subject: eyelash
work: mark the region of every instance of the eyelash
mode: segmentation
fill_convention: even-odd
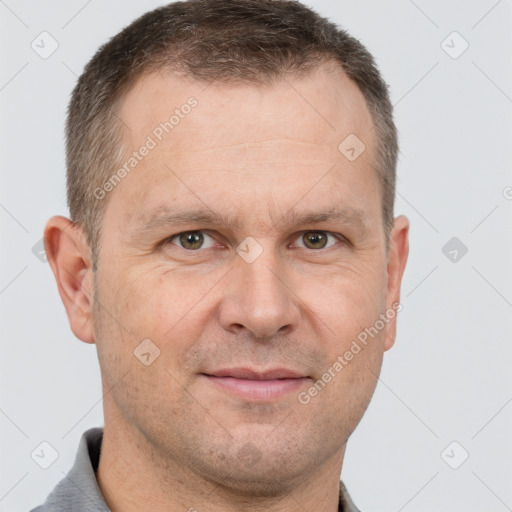
[[[204,231],[200,230],[193,230],[189,231],[184,231],[170,236],[163,241],[163,245],[174,245],[183,250],[192,253],[202,251],[203,247],[195,250],[191,249],[187,249],[177,244],[173,243],[173,240],[178,239],[182,234],[200,233],[209,237],[213,239],[213,237]],[[325,234],[332,237],[336,239],[343,244],[348,244],[349,242],[346,238],[339,234],[333,233],[328,231],[316,230],[307,230],[300,233],[295,240],[295,242],[300,239],[307,233],[320,233]],[[310,249],[307,247],[298,247],[304,249],[308,249],[312,252],[320,252],[331,248],[337,244],[332,244],[332,245],[318,249]],[[212,247],[208,247],[205,249],[209,249]]]

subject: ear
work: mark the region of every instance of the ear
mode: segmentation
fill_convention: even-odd
[[[387,272],[388,276],[386,306],[387,311],[395,311],[395,316],[387,323],[384,348],[387,352],[393,345],[396,337],[396,324],[398,311],[402,309],[400,302],[400,291],[402,279],[408,257],[409,249],[409,242],[408,238],[409,232],[409,220],[404,216],[395,217],[392,230],[390,234],[389,249],[387,267]]]
[[[94,284],[90,251],[84,234],[81,228],[70,220],[61,216],[54,216],[47,222],[44,233],[45,249],[48,260],[56,280],[60,296],[66,310],[71,329],[77,338],[87,343],[95,343],[92,319],[93,285]]]

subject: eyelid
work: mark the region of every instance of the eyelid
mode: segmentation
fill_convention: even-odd
[[[201,233],[205,237],[210,237],[215,244],[216,241],[213,236],[208,233],[207,234],[207,230],[191,230],[187,231],[182,231],[171,236],[167,238],[163,241],[163,244],[169,244],[174,245],[183,250],[190,252],[198,252],[202,249],[204,249],[204,247],[195,250],[191,249],[187,249],[173,242],[175,239],[179,239],[180,236],[184,234],[197,233]],[[205,249],[211,248],[210,246]]]
[[[294,239],[294,243],[308,233],[323,233],[334,238],[339,242],[347,244],[349,242],[343,235],[329,231],[318,229],[308,229],[310,230],[305,230],[299,233]],[[332,244],[332,245],[324,248],[316,249],[310,249],[310,252],[321,252],[322,250],[326,250],[331,248],[337,244]],[[304,247],[300,247],[301,249],[305,248],[306,250],[310,248]]]

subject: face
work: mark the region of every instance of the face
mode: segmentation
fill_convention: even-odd
[[[382,216],[382,188],[373,167],[375,149],[373,124],[362,94],[340,69],[321,67],[305,78],[291,78],[270,86],[204,84],[156,73],[143,77],[126,96],[119,114],[125,125],[127,174],[111,190],[102,222],[101,243],[97,272],[84,271],[95,284],[90,321],[80,337],[96,342],[105,392],[105,423],[146,439],[161,456],[209,480],[259,492],[284,488],[322,466],[341,463],[346,441],[361,418],[373,393],[384,353],[394,342],[395,316],[387,313],[397,300],[405,252],[396,249],[404,239],[405,228],[393,231],[388,262]],[[378,332],[363,345],[361,333],[373,326]],[[170,125],[163,125],[178,110]]]

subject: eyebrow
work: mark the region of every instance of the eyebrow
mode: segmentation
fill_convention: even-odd
[[[181,226],[194,224],[214,227],[221,226],[234,230],[240,230],[242,225],[241,218],[231,215],[222,216],[209,209],[170,209],[166,207],[162,207],[144,216],[148,220],[134,227],[135,235],[145,232],[172,226],[177,228]],[[314,224],[325,222],[332,222],[345,225],[351,225],[359,230],[364,237],[370,226],[367,216],[361,210],[350,207],[336,207],[323,211],[296,212],[293,208],[280,217],[269,212],[269,217],[274,227],[279,226],[287,227]]]

